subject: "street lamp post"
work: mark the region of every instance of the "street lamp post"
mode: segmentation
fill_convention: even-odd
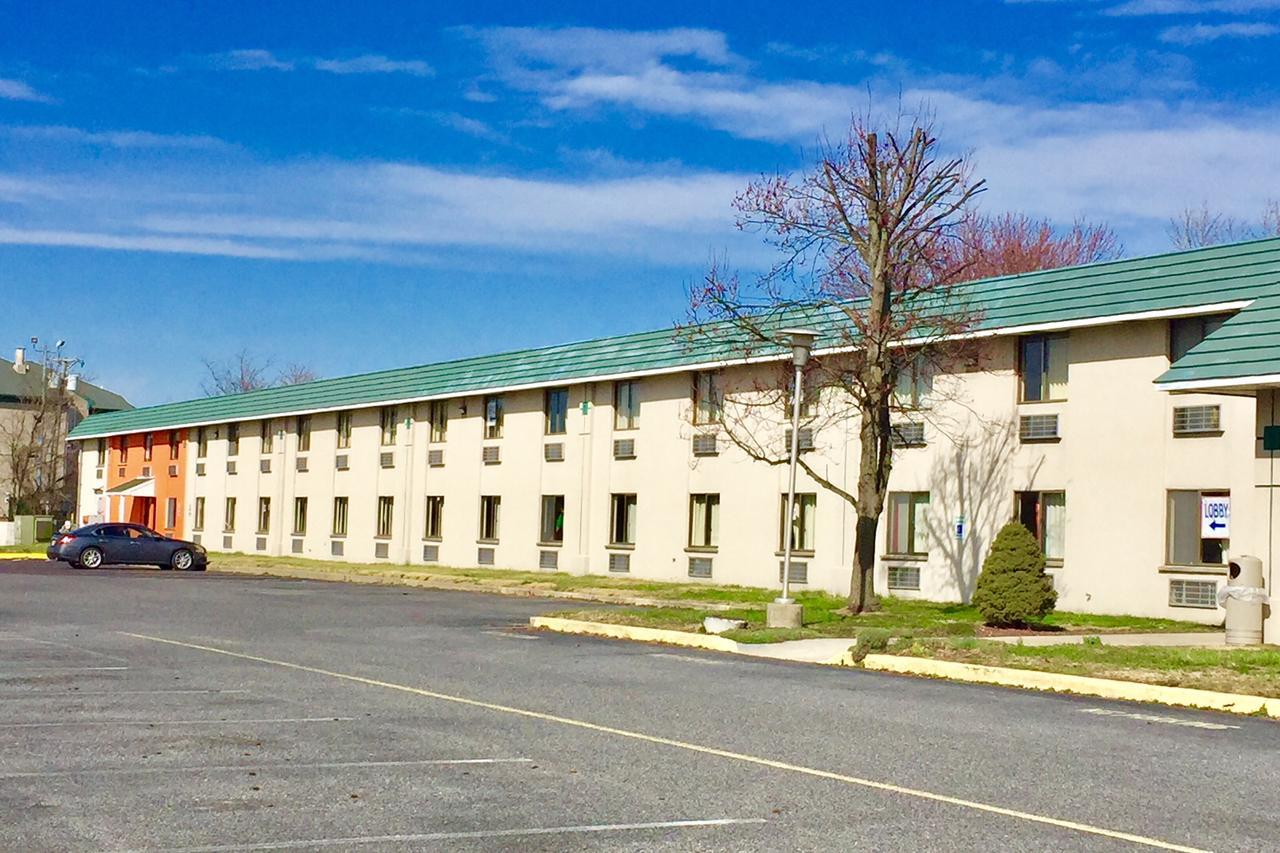
[[[794,369],[789,456],[789,474],[783,548],[782,592],[780,597],[768,605],[766,622],[768,627],[800,627],[802,623],[802,608],[790,596],[790,586],[795,516],[795,499],[800,437],[799,432],[802,404],[803,370],[808,360],[817,331],[800,328],[783,329],[781,334],[788,338],[792,349],[792,361]]]

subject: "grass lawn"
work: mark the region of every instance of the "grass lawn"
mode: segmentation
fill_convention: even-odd
[[[1043,647],[1032,647],[977,640],[952,638],[901,642],[891,645],[887,653],[925,657],[967,663],[1016,668],[1273,697],[1280,697],[1280,648],[1222,649],[1169,648],[1148,646],[1118,647],[1086,644]]]

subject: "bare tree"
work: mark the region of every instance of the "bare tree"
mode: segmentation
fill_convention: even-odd
[[[900,116],[895,127],[879,133],[864,120],[855,120],[844,143],[822,147],[816,165],[798,176],[782,175],[755,180],[735,201],[741,228],[759,231],[782,259],[751,287],[713,267],[693,297],[693,334],[705,335],[738,355],[749,356],[777,342],[782,325],[819,325],[825,338],[806,371],[806,393],[822,398],[827,419],[856,421],[859,441],[858,477],[855,489],[848,491],[801,456],[801,468],[823,488],[851,504],[857,518],[848,610],[857,613],[876,606],[873,586],[876,538],[892,465],[891,416],[903,406],[894,386],[932,367],[952,365],[973,356],[964,334],[979,320],[960,291],[949,286],[960,278],[953,243],[958,240],[966,207],[983,186],[972,179],[966,158],[942,156],[929,118]],[[728,437],[755,459],[784,465],[783,453],[766,453],[767,441],[757,440],[747,402],[724,418]],[[736,406],[726,395],[726,413]],[[739,400],[759,397],[747,392]]]
[[[13,408],[0,411],[0,468],[8,473],[8,506],[4,508],[8,516],[27,513],[62,514],[74,500],[74,467],[69,460],[65,439],[75,408],[69,394],[59,388],[22,397]]]
[[[243,349],[229,359],[218,361],[206,358],[203,362],[208,374],[200,387],[207,397],[237,394],[278,386],[300,384],[316,380],[319,376],[310,368],[298,363],[291,363],[279,371],[273,371],[274,359],[254,356],[247,349]]]
[[[1197,208],[1186,207],[1178,217],[1170,221],[1167,231],[1171,241],[1177,249],[1191,249],[1270,236],[1280,236],[1280,199],[1267,202],[1258,222],[1250,222],[1219,212],[1211,211],[1206,201]]]
[[[949,265],[959,270],[959,277],[966,280],[1016,274],[1116,259],[1122,255],[1123,249],[1115,232],[1105,225],[1088,223],[1078,220],[1068,230],[1059,230],[1048,220],[1033,218],[1021,213],[986,215],[970,212],[961,221],[955,240],[943,244]]]

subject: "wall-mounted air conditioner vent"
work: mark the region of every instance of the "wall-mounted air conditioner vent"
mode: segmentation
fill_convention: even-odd
[[[233,537],[229,535],[224,535],[222,541],[222,548],[225,550],[231,550],[233,546]]]
[[[487,465],[496,464],[500,463],[500,446],[496,445],[482,447],[482,462]]]
[[[889,589],[912,590],[920,590],[920,567],[914,566],[898,565],[900,566],[889,566],[887,570],[887,581]]]
[[[558,552],[553,550],[541,550],[539,557],[539,568],[546,570],[556,570],[558,567]]]
[[[233,475],[237,473],[237,464],[236,460],[229,460],[226,464],[226,473],[229,475]]]
[[[924,424],[916,422],[903,422],[891,425],[890,430],[891,445],[897,448],[926,446]]]
[[[1178,436],[1203,435],[1216,435],[1222,432],[1219,405],[1199,405],[1201,406],[1177,407],[1173,409],[1173,435]]]
[[[491,548],[479,548],[477,554],[477,564],[481,566],[491,566],[495,565],[495,549]]]
[[[544,460],[548,462],[560,462],[564,460],[564,447],[563,443],[557,442],[544,445]]]
[[[141,470],[141,476],[146,477],[152,476],[152,468],[149,466],[144,466]]]
[[[300,456],[296,458],[295,463],[296,471],[301,472],[306,472],[309,470],[308,465],[308,458],[304,456]]]
[[[331,540],[331,556],[344,556],[344,542],[340,540]]]
[[[798,448],[800,452],[810,451],[814,449],[814,441],[813,430],[810,428],[800,428],[798,436]],[[792,430],[789,428],[785,430],[784,439],[784,449],[789,453],[791,445],[792,435]]]
[[[636,458],[635,439],[618,439],[613,442],[613,455],[616,460],[632,459]]]
[[[439,558],[439,546],[433,544],[423,545],[423,558],[424,562],[438,562]]]
[[[382,452],[380,455],[380,467],[386,469],[395,467],[395,459],[394,452]]]
[[[299,538],[292,539],[292,553],[296,554],[300,554],[304,552],[304,540]]]
[[[690,557],[688,561],[688,576],[694,578],[708,579],[712,577],[713,560],[708,557]]]
[[[260,460],[260,473],[271,473],[271,458],[264,458]]]
[[[338,454],[335,458],[335,469],[341,471],[349,470],[349,454]]]
[[[1209,581],[1178,579],[1171,579],[1169,587],[1169,602],[1171,606],[1211,609],[1217,609],[1217,582]]]
[[[104,479],[104,470],[101,466],[95,469],[95,479],[100,480]]]
[[[1055,414],[1046,414],[1044,415],[1024,415],[1020,417],[1019,428],[1019,437],[1021,442],[1055,441],[1060,440],[1059,427],[1059,416]]]
[[[444,453],[443,449],[433,449],[428,451],[428,465],[432,467],[440,467],[444,465]]]
[[[205,476],[206,472],[206,464],[202,462],[196,464],[195,469],[196,476]]]
[[[179,472],[179,466],[175,464],[168,465],[168,477],[177,477]]]
[[[267,541],[266,537],[257,537],[255,541],[255,549],[259,551],[265,551],[267,548]]]
[[[631,555],[623,553],[613,553],[609,555],[608,571],[612,573],[630,573],[630,561]]]
[[[202,534],[196,533],[192,535],[191,541],[195,544],[199,545],[202,541]]]
[[[389,543],[385,542],[377,542],[375,545],[375,558],[380,559],[386,559],[389,555]]]
[[[696,434],[692,438],[692,452],[694,456],[713,456],[718,455],[718,436],[713,433]]]
[[[791,564],[790,583],[803,584],[807,583],[808,562],[798,562],[793,560]],[[780,562],[778,579],[780,584],[782,582],[784,562]]]

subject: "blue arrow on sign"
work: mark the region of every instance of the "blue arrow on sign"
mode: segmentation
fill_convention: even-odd
[[[1226,527],[1226,524],[1216,521],[1211,521],[1209,525],[1211,530],[1216,530],[1221,529]]]

